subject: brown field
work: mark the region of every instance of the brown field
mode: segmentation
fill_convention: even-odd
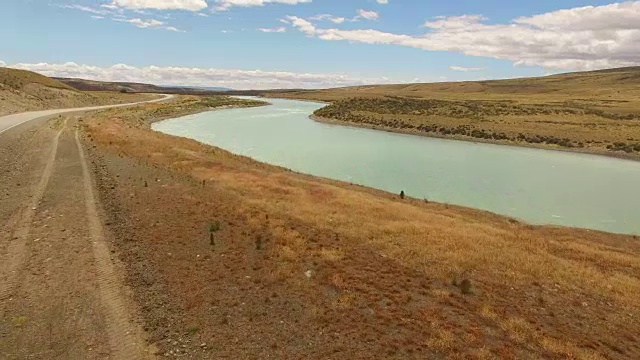
[[[113,252],[125,263],[127,279],[142,310],[145,329],[161,355],[200,358],[423,359],[427,358],[492,359],[640,359],[640,261],[640,243],[636,237],[570,228],[533,226],[483,211],[411,199],[363,187],[298,174],[192,141],[150,131],[151,122],[210,107],[196,98],[183,97],[171,104],[150,104],[126,110],[112,109],[80,119],[110,233],[114,233]]]
[[[136,102],[153,99],[155,95],[139,94],[126,94],[115,92],[100,92],[88,93],[82,92],[53,79],[28,71],[0,67],[0,116],[26,111],[62,108],[68,108]]]
[[[624,68],[601,71],[567,74],[538,78],[473,82],[369,86],[283,93],[269,96],[332,102],[329,106],[316,112],[317,119],[352,125],[431,136],[586,152],[640,159],[640,68]]]

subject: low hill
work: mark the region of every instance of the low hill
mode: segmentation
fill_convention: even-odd
[[[150,98],[150,95],[131,95],[116,93],[87,94],[57,80],[29,71],[0,67],[0,116],[26,111],[59,108],[67,108],[133,102]]]
[[[427,136],[585,152],[640,160],[640,67],[563,74],[544,77],[471,82],[362,86],[310,91],[303,91],[275,94],[270,96],[333,102],[328,106],[315,112],[315,120]]]
[[[163,92],[165,88],[158,86],[149,84],[129,82],[107,82],[83,79],[75,78],[54,78],[54,79],[67,85],[75,89],[83,91],[103,91],[126,92],[136,93],[137,92]]]
[[[228,95],[251,96],[259,96],[263,94],[278,93],[287,93],[293,91],[301,91],[298,89],[290,90],[286,89],[266,90],[236,90],[224,88],[208,87],[182,86],[162,86],[144,83],[126,82],[114,82],[102,81],[74,78],[53,78],[69,86],[82,91],[106,91],[136,93],[158,93],[188,95],[201,95],[205,96],[212,95]]]
[[[0,85],[4,87],[19,91],[23,90],[30,85],[39,85],[51,88],[70,90],[75,90],[67,85],[54,79],[30,71],[8,68],[0,68]]]
[[[640,67],[628,67],[595,71],[570,73],[541,77],[483,81],[451,82],[358,86],[320,90],[311,90],[287,93],[282,96],[308,99],[330,101],[353,97],[380,97],[395,96],[413,98],[517,99],[524,98],[538,100],[546,100],[555,98],[559,95],[566,97],[631,97],[640,93]]]
[[[170,85],[161,85],[162,87],[167,88],[179,88],[194,89],[198,90],[215,91],[234,91],[235,89],[224,87],[217,87],[197,86],[190,86]]]

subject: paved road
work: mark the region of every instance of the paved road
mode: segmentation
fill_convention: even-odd
[[[27,112],[9,115],[0,117],[0,134],[14,127],[26,122],[47,116],[48,116],[71,112],[97,110],[111,108],[129,106],[145,103],[159,102],[171,99],[175,95],[164,95],[164,97],[158,99],[133,103],[123,104],[88,107],[79,108],[61,109],[48,110]]]

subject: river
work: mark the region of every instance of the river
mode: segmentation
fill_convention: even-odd
[[[320,123],[309,119],[309,114],[324,105],[317,103],[269,98],[271,106],[252,108],[218,110],[168,120],[154,124],[152,129],[169,134],[190,138],[268,163],[285,167],[300,172],[354,183],[398,193],[402,190],[410,197],[477,208],[515,217],[533,224],[552,224],[595,229],[619,233],[640,234],[640,162],[583,154],[432,138]]]

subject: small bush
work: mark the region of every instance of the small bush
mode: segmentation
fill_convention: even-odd
[[[459,287],[462,293],[463,294],[468,295],[466,294],[471,294],[472,284],[471,286],[471,281],[468,279],[463,279],[460,283],[458,287]]]
[[[216,222],[212,222],[209,226],[209,231],[210,233],[214,233],[220,230],[220,225],[219,221],[214,221]]]
[[[210,237],[209,238],[211,247],[215,245],[215,240],[214,233],[219,231],[220,229],[220,225],[219,221],[214,221],[216,222],[212,222],[209,226],[209,233]]]

